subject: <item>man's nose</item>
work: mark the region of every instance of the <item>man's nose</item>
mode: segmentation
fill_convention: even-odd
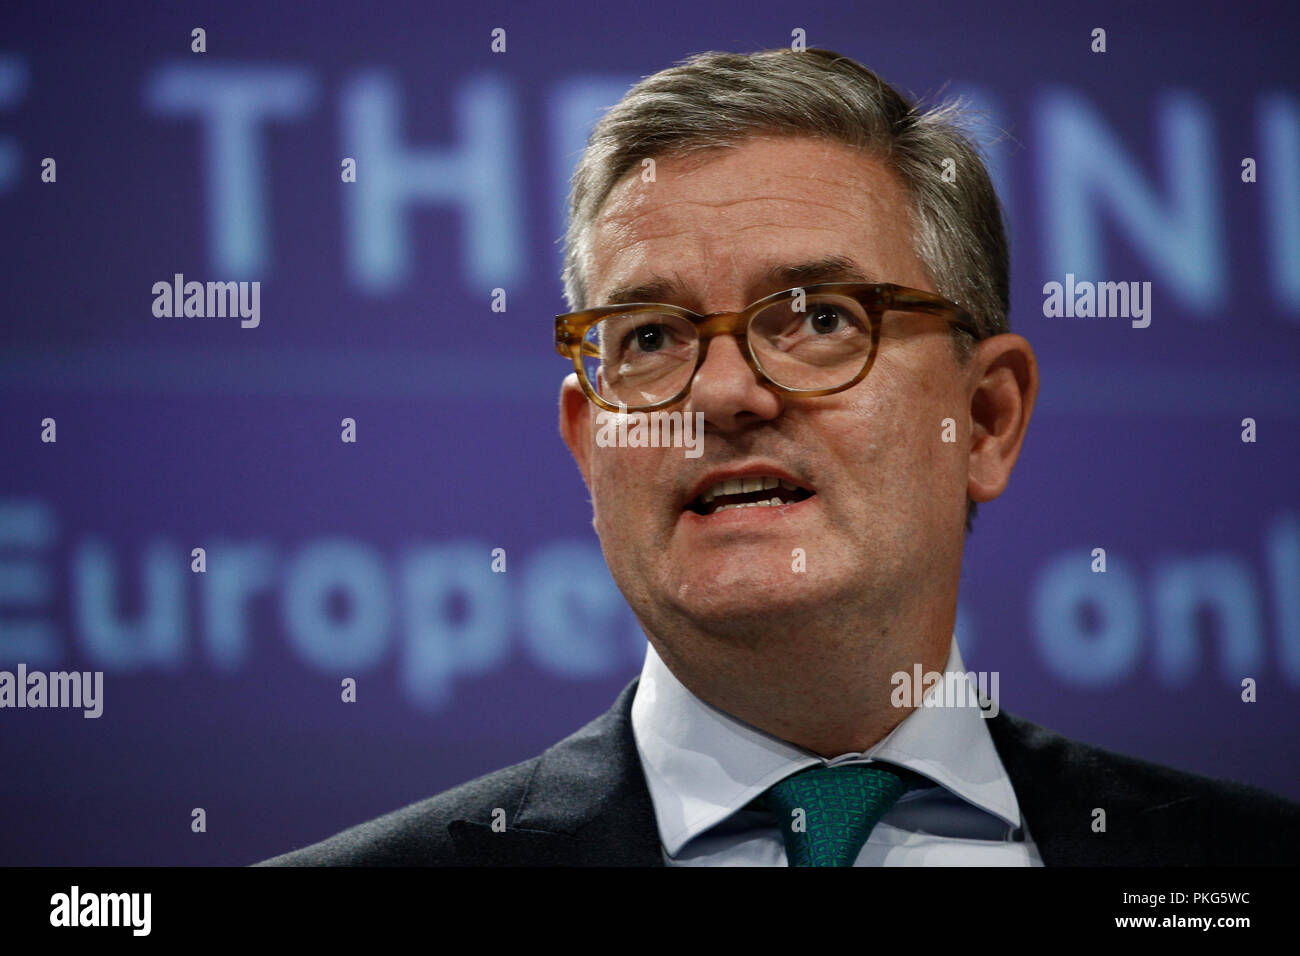
[[[736,431],[756,422],[773,419],[782,412],[782,396],[766,386],[746,361],[743,351],[747,347],[744,339],[733,335],[719,335],[710,341],[706,359],[697,372],[691,391],[691,410],[704,413],[706,422],[723,431]]]

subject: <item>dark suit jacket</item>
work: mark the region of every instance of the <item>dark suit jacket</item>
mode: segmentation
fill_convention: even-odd
[[[663,865],[653,808],[633,738],[630,713],[637,680],[631,681],[608,712],[537,756],[345,831],[318,843],[256,865],[654,866]],[[1300,805],[1253,787],[1189,774],[1073,741],[1001,711],[988,726],[1045,865],[1105,866],[1295,864],[1300,861]],[[507,829],[495,833],[491,826],[493,809],[505,809]],[[1106,832],[1093,832],[1093,808],[1106,810]]]

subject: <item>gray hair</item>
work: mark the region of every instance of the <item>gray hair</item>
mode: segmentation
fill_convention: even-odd
[[[896,174],[909,198],[914,250],[939,293],[963,306],[973,317],[982,338],[1009,330],[1009,255],[1001,207],[977,145],[961,125],[972,114],[961,101],[947,101],[923,111],[868,69],[846,57],[824,49],[778,49],[749,53],[709,52],[692,56],[637,83],[594,127],[571,181],[563,273],[564,293],[571,311],[587,308],[590,230],[612,188],[643,159],[738,147],[755,134],[812,135],[865,150],[878,157]],[[974,345],[962,332],[954,331],[954,354],[961,363],[968,360]],[[968,502],[967,530],[975,513],[975,502]],[[947,167],[956,174],[950,183],[941,175]]]

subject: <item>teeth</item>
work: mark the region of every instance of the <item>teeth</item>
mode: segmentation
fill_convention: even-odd
[[[771,499],[741,503],[731,503],[723,505],[716,509],[715,513],[730,509],[757,507],[778,507],[784,504],[778,496]]]
[[[755,476],[738,479],[729,479],[716,483],[701,494],[701,500],[706,504],[723,495],[747,494],[759,491],[773,490],[779,488],[789,491],[797,491],[797,485],[784,479],[779,479],[772,476]],[[763,507],[778,506],[785,504],[779,497],[774,497],[769,500],[724,505],[716,510],[722,510],[726,508],[759,506]]]
[[[730,509],[758,507],[769,507],[780,504],[779,499],[774,498],[769,501],[757,501],[753,502],[725,504],[716,509],[715,513]]]

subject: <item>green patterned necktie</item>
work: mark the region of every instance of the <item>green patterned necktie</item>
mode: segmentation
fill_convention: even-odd
[[[750,805],[764,808],[773,813],[783,834],[789,867],[827,866],[832,867],[851,867],[878,821],[914,783],[915,777],[902,768],[874,763],[811,768],[797,773],[774,785]]]

